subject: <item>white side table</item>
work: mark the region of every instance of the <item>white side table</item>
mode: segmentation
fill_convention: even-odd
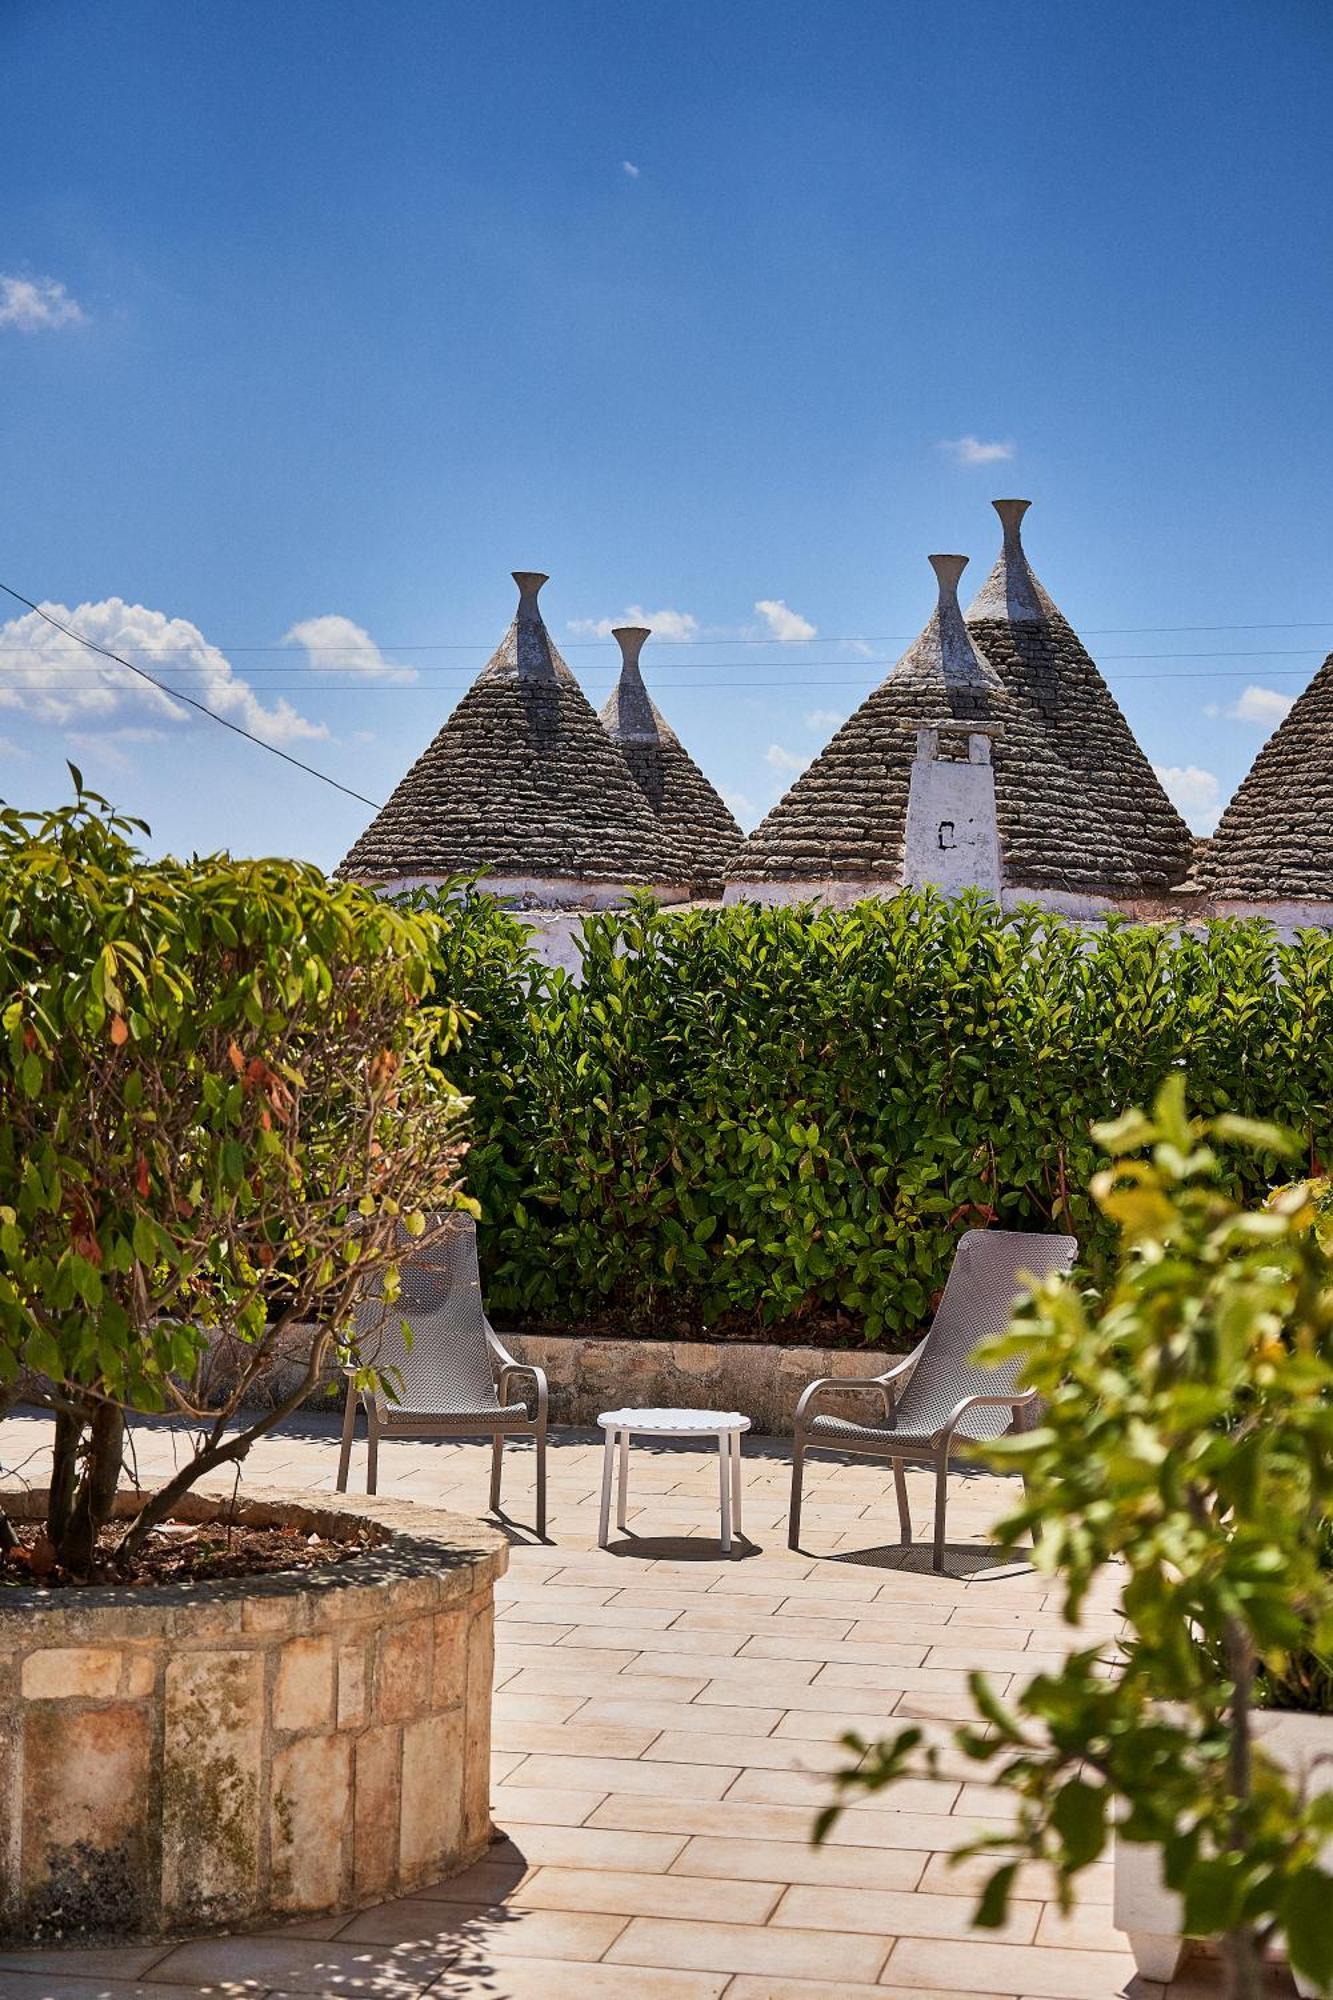
[[[751,1419],[739,1413],[688,1409],[626,1409],[602,1414],[598,1420],[605,1433],[605,1445],[598,1543],[603,1548],[608,1546],[613,1467],[618,1447],[619,1471],[617,1502],[617,1528],[626,1528],[629,1441],[633,1434],[664,1437],[716,1437],[718,1447],[721,1536],[721,1553],[731,1553],[733,1521],[736,1535],[742,1535],[740,1436],[750,1428]]]

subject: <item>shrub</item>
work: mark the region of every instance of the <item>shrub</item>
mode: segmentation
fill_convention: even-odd
[[[55,1412],[55,1454],[47,1527],[55,1558],[73,1574],[87,1574],[118,1487],[126,1411],[171,1411],[197,1426],[192,1455],[168,1485],[146,1502],[122,1544],[127,1555],[201,1472],[239,1459],[314,1386],[330,1354],[356,1360],[350,1325],[355,1289],[378,1270],[391,1288],[401,1231],[434,1231],[458,1202],[459,1104],[434,1063],[457,1029],[456,1012],[419,1005],[430,985],[434,924],[297,864],[268,861],[147,862],[130,843],[138,830],[81,788],[74,806],[44,815],[0,812],[0,1398],[34,1394]],[[302,1379],[287,1397],[256,1421],[228,1429],[251,1382],[291,1329],[301,1328]],[[206,1399],[201,1368],[211,1335],[228,1328],[246,1359],[221,1402]]]
[[[488,1298],[508,1314],[571,1325],[617,1319],[630,1330],[744,1330],[838,1315],[872,1342],[913,1333],[927,1317],[963,1229],[978,1222],[1073,1231],[1095,1276],[1105,1271],[1113,1236],[1086,1191],[1098,1157],[1090,1125],[1152,1095],[1166,1076],[1185,1069],[1200,1109],[1276,1119],[1300,1132],[1312,1161],[1333,1158],[1333,939],[1317,931],[1285,945],[1262,923],[1216,922],[1197,932],[1113,922],[1091,930],[1030,909],[1008,918],[983,899],[905,895],[840,911],[809,907],[656,910],[647,902],[585,920],[581,984],[524,956],[522,924],[472,891],[447,903],[440,991],[481,1016],[453,1067],[474,1102],[469,1184],[481,1203]],[[1269,1168],[1255,1159],[1237,1163],[1238,1188],[1257,1198]]]
[[[1020,1856],[1053,1865],[1065,1900],[1071,1878],[1103,1852],[1118,1808],[1118,1838],[1160,1846],[1166,1883],[1183,1896],[1186,1933],[1223,1939],[1232,2000],[1258,1996],[1262,1947],[1281,1928],[1294,1963],[1318,1984],[1333,1978],[1332,1874],[1320,1855],[1333,1830],[1333,1795],[1301,1797],[1254,1739],[1254,1713],[1269,1674],[1281,1683],[1298,1660],[1333,1660],[1333,1572],[1327,1564],[1333,1469],[1333,1274],[1299,1185],[1263,1208],[1243,1208],[1227,1193],[1220,1149],[1238,1142],[1269,1159],[1282,1135],[1229,1118],[1189,1122],[1179,1077],[1162,1090],[1151,1119],[1135,1113],[1100,1134],[1115,1160],[1094,1182],[1094,1197],[1120,1238],[1117,1273],[1103,1305],[1092,1312],[1072,1282],[1052,1279],[1034,1296],[992,1354],[1024,1357],[1023,1381],[1041,1391],[1045,1410],[1036,1429],[978,1450],[995,1469],[1023,1470],[1027,1500],[997,1531],[1005,1548],[1041,1527],[1035,1562],[1060,1576],[1071,1623],[1096,1576],[1123,1563],[1126,1631],[1110,1677],[1096,1647],[1074,1651],[1059,1670],[1038,1674],[1001,1703],[980,1674],[971,1679],[980,1727],[960,1730],[957,1742],[1017,1804],[1016,1825],[960,1851],[1007,1850],[978,1907],[979,1924],[1001,1924]],[[936,1766],[917,1728],[872,1748],[848,1737],[857,1765],[841,1778],[842,1791],[877,1789]]]

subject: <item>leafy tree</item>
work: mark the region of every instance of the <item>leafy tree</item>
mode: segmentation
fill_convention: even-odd
[[[59,1563],[86,1575],[121,1476],[126,1412],[169,1412],[195,1426],[193,1452],[180,1471],[138,1511],[119,1546],[126,1557],[203,1472],[240,1459],[314,1387],[331,1355],[354,1364],[353,1296],[377,1272],[392,1295],[401,1237],[435,1234],[459,1204],[460,1101],[435,1065],[459,1030],[458,1010],[420,1004],[431,987],[436,924],[296,863],[229,859],[148,862],[131,842],[146,828],[118,816],[75,775],[76,803],[45,814],[0,811],[0,1401],[33,1396],[55,1413],[55,1450],[46,1530]],[[295,1337],[302,1371],[292,1391],[261,1416],[239,1416],[253,1378]],[[220,1400],[206,1388],[209,1345],[223,1329],[234,1337],[243,1362]]]
[[[1319,1856],[1333,1829],[1333,1796],[1300,1797],[1254,1740],[1254,1715],[1261,1683],[1277,1689],[1296,1660],[1333,1658],[1333,1581],[1327,1534],[1333,1503],[1333,1277],[1304,1186],[1288,1189],[1264,1209],[1245,1209],[1227,1192],[1218,1146],[1236,1143],[1268,1162],[1290,1143],[1281,1132],[1231,1117],[1190,1122],[1179,1076],[1163,1087],[1151,1118],[1135,1112],[1096,1134],[1115,1159],[1094,1181],[1095,1198],[1120,1235],[1119,1270],[1105,1300],[1093,1309],[1068,1280],[1044,1285],[993,1352],[1024,1356],[1026,1379],[1046,1401],[1040,1427],[985,1449],[992,1466],[1024,1472],[1028,1497],[998,1530],[1007,1547],[1040,1526],[1036,1562],[1062,1579],[1067,1619],[1074,1623],[1092,1580],[1115,1561],[1124,1564],[1123,1610],[1129,1626],[1111,1674],[1095,1648],[1074,1651],[1059,1671],[1039,1674],[1005,1704],[978,1674],[971,1683],[980,1725],[959,1731],[958,1741],[1018,1803],[1017,1831],[962,1849],[1010,1848],[982,1895],[977,1923],[1000,1924],[1021,1857],[1050,1862],[1067,1902],[1072,1878],[1103,1852],[1118,1805],[1118,1838],[1161,1846],[1166,1883],[1183,1895],[1186,1932],[1222,1937],[1232,2000],[1260,1993],[1262,1948],[1279,1928],[1294,1963],[1317,1983],[1333,1980],[1333,1875]],[[872,1748],[847,1738],[862,1763],[839,1786],[875,1790],[933,1762],[912,1728]]]

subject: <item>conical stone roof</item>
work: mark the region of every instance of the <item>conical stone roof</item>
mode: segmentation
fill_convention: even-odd
[[[999,499],[994,504],[1003,526],[1002,552],[966,614],[968,628],[1011,692],[1039,718],[1061,760],[1079,781],[1071,797],[1067,842],[1082,854],[1071,874],[1071,886],[1096,893],[1159,893],[1184,880],[1192,854],[1192,834],[1167,796],[1094,661],[1031,570],[1021,540],[1021,523],[1028,501]],[[1107,872],[1098,844],[1109,828],[1130,872]]]
[[[612,632],[621,649],[622,663],[619,680],[600,713],[601,724],[621,752],[658,825],[667,861],[677,878],[690,884],[698,895],[720,895],[725,867],[744,841],[742,831],[718,792],[686,751],[649,696],[641,672],[640,655],[651,628],[622,626]]]
[[[901,883],[907,798],[918,728],[972,720],[992,730],[997,814],[1005,883],[1020,887],[1069,891],[1084,888],[1085,856],[1069,830],[1079,815],[1079,786],[1028,707],[1012,696],[959,609],[957,585],[967,558],[939,554],[930,558],[939,586],[939,602],[927,625],[884,682],[874,690],[751,836],[727,872],[733,882],[859,880]],[[1096,824],[1099,875],[1129,883],[1132,867],[1109,826]],[[965,732],[953,732],[949,744],[965,756]]]
[[[1201,844],[1192,882],[1222,898],[1269,902],[1292,901],[1333,902],[1333,657],[1331,653],[1262,750],[1226,809],[1211,840]]]
[[[500,645],[448,719],[341,864],[340,875],[373,881],[487,872],[501,882],[578,882],[659,887],[678,883],[666,862],[656,820],[617,749],[552,641],[537,606],[542,574],[515,572],[520,598],[516,616]]]

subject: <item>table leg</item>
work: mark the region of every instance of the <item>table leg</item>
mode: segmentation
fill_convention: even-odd
[[[719,1486],[720,1490],[721,1553],[728,1555],[731,1551],[731,1509],[730,1442],[728,1432],[718,1433]]]
[[[734,1532],[738,1538],[744,1539],[742,1520],[741,1447],[741,1433],[737,1432],[731,1435],[732,1515],[732,1523]]]
[[[617,1507],[617,1528],[623,1532],[626,1528],[627,1489],[628,1485],[628,1465],[630,1434],[628,1430],[623,1430],[620,1434],[619,1451],[619,1469]]]
[[[617,1433],[608,1428],[605,1434],[604,1461],[601,1493],[598,1544],[602,1549],[608,1547],[612,1475]]]

